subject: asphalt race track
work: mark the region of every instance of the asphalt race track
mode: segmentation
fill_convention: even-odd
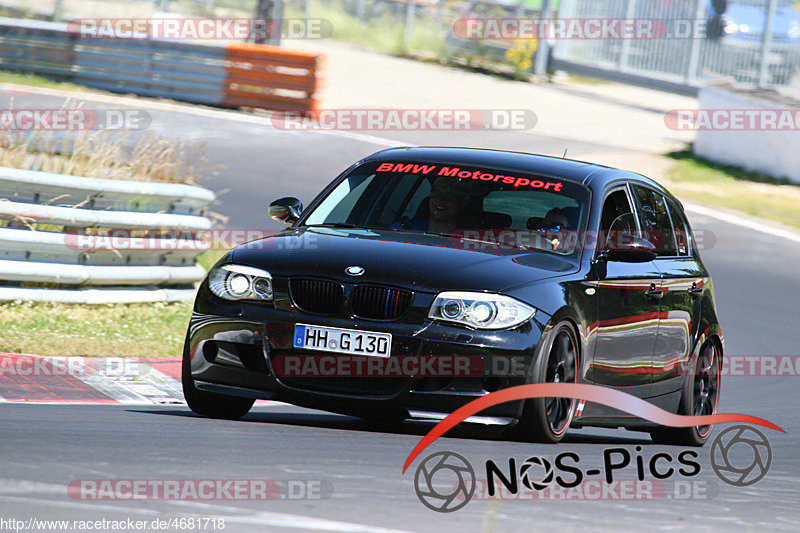
[[[485,478],[484,463],[490,459],[502,467],[513,457],[519,463],[534,455],[553,460],[560,452],[575,451],[586,468],[602,466],[604,448],[622,447],[647,459],[661,451],[674,457],[684,449],[653,445],[645,434],[593,429],[574,431],[558,447],[505,441],[497,429],[473,425],[463,427],[434,443],[403,476],[400,469],[409,453],[432,424],[408,421],[397,431],[378,430],[352,418],[281,405],[258,406],[240,422],[212,420],[194,416],[185,406],[41,405],[0,405],[0,508],[4,517],[48,519],[121,519],[146,520],[191,517],[225,518],[225,531],[270,530],[371,531],[528,531],[548,528],[571,529],[711,528],[796,529],[800,526],[800,468],[797,375],[724,378],[720,411],[760,416],[784,428],[785,434],[762,428],[772,447],[772,465],[764,478],[754,485],[739,488],[722,482],[711,469],[708,445],[699,451],[700,473],[695,477],[666,479],[657,498],[629,499],[618,492],[576,501],[539,501],[528,499],[473,501],[456,512],[445,514],[427,510],[414,493],[414,470],[431,451],[453,451],[465,456],[476,469],[478,478]],[[259,121],[230,118],[215,112],[194,115],[167,109],[151,110],[153,132],[205,144],[212,162],[226,166],[208,185],[215,190],[227,189],[215,210],[230,217],[228,228],[278,229],[265,219],[266,204],[275,197],[293,195],[307,203],[334,175],[361,156],[396,143],[456,144],[562,154],[566,142],[533,134],[499,132],[391,134],[391,140],[353,134],[281,132]],[[713,274],[727,355],[796,355],[800,345],[795,294],[800,283],[800,242],[689,211],[690,221],[707,244],[702,256]],[[273,479],[282,483],[325,488],[310,497],[287,494],[269,501],[103,501],[69,496],[66,487],[77,479]],[[63,97],[16,94],[16,107],[57,107]],[[603,150],[603,146],[569,144],[570,156],[581,160]],[[631,481],[637,476],[633,463],[615,479]]]

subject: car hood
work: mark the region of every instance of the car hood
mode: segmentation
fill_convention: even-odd
[[[507,288],[552,277],[565,275],[578,269],[577,262],[547,252],[523,250],[502,250],[472,241],[461,241],[457,238],[396,231],[318,228],[291,228],[273,236],[243,244],[232,251],[230,261],[268,270],[273,276],[303,276],[331,278],[352,282],[389,284],[413,290],[435,292],[443,290],[477,290],[499,292]],[[359,265],[365,272],[358,277],[346,275],[345,268]]]

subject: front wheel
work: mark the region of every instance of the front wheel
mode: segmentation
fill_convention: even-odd
[[[709,341],[701,348],[692,373],[684,386],[679,407],[678,414],[699,416],[715,414],[719,396],[720,378],[720,355],[716,345],[713,341]],[[670,428],[660,427],[650,431],[651,438],[655,443],[690,446],[703,446],[707,441],[711,432],[712,425],[683,428]]]
[[[184,397],[190,409],[199,415],[211,418],[228,419],[234,420],[242,417],[248,413],[254,403],[254,399],[239,398],[207,392],[197,389],[191,376],[190,361],[187,341],[184,351],[182,365],[182,384]]]
[[[572,420],[576,400],[568,398],[532,398],[525,401],[522,415],[515,429],[518,437],[526,441],[533,442],[556,443],[562,440]],[[571,324],[566,321],[561,321],[551,331],[551,343],[548,350],[543,351],[538,361],[534,363],[531,375],[531,383],[577,383],[578,367],[578,346],[577,337]]]

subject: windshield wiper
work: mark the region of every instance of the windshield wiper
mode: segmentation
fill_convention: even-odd
[[[341,228],[345,228],[368,229],[358,225],[342,222],[329,222],[331,223],[311,224],[307,225],[307,227],[320,227]]]
[[[463,236],[457,234],[446,232],[419,231],[421,232],[418,232],[426,235],[430,235],[446,237],[454,237],[463,239]]]

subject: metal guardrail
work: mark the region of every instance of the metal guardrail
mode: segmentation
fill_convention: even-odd
[[[80,36],[77,28],[67,24],[0,18],[0,68],[57,77],[90,87],[113,92],[171,99],[224,107],[251,107],[314,113],[317,107],[318,82],[322,59],[320,54],[289,51],[278,47],[256,44],[228,43],[223,45],[197,44],[145,38],[88,38]]]
[[[196,186],[75,177],[0,167],[0,219],[8,222],[0,230],[0,300],[20,299],[90,303],[185,300],[194,297],[193,284],[204,277],[205,270],[196,263],[196,257],[210,246],[197,233],[210,229],[212,224],[205,211],[215,197],[210,190]],[[125,229],[124,235],[104,240],[96,236],[98,230]],[[163,232],[179,233],[181,241],[165,236]],[[35,229],[35,224],[47,224]],[[131,235],[131,230],[143,233]],[[94,234],[86,233],[92,227]]]

